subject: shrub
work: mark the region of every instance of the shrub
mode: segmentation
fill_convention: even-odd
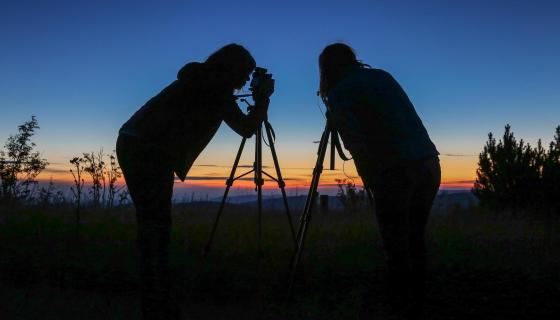
[[[480,199],[482,205],[503,209],[520,209],[540,208],[558,210],[558,185],[560,181],[560,126],[556,130],[556,135],[548,150],[543,149],[541,139],[535,148],[521,140],[516,140],[510,126],[506,125],[502,140],[496,141],[492,133],[488,133],[488,141],[479,156],[478,168],[476,172],[477,178],[472,192]]]

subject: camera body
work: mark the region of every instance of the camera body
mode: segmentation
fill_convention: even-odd
[[[271,79],[273,74],[267,73],[267,69],[260,67],[256,67],[252,75],[252,79],[250,83],[250,88],[248,89],[253,92],[258,91],[259,86],[267,80]]]

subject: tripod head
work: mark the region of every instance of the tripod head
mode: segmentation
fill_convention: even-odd
[[[340,141],[339,134],[335,127],[332,119],[331,112],[332,112],[327,99],[321,95],[321,99],[327,110],[324,115],[326,120],[326,124],[324,132],[323,131],[324,138],[321,139],[321,143],[328,143],[330,137],[330,161],[329,170],[335,170],[335,148],[340,158],[344,161],[348,161],[352,159],[346,156],[342,148]],[[320,96],[319,90],[317,92],[317,96]]]
[[[274,79],[272,79],[272,74],[267,73],[267,69],[260,67],[256,67],[253,73],[252,78],[249,89],[253,93],[247,94],[235,95],[236,98],[242,98],[240,101],[247,104],[247,111],[250,113],[256,111],[256,108],[265,108],[264,112],[267,111],[268,105],[268,101],[270,96],[274,91]],[[253,98],[254,104],[249,103],[249,101],[245,98],[250,96],[254,97]],[[265,122],[267,121],[265,116]]]

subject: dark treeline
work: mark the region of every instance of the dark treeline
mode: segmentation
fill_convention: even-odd
[[[479,157],[476,182],[472,191],[480,200],[481,205],[494,209],[505,209],[515,213],[520,209],[526,211],[560,214],[560,125],[556,130],[553,141],[545,149],[540,139],[535,148],[522,140],[516,141],[510,125],[506,125],[503,137],[498,142],[490,132],[487,141]]]

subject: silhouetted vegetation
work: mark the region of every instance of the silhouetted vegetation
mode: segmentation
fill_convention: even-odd
[[[110,209],[114,207],[116,198],[119,197],[119,203],[125,201],[128,196],[125,185],[121,186],[117,185],[117,180],[122,177],[122,173],[120,168],[118,165],[116,157],[114,151],[109,157],[109,166],[107,169],[106,173],[108,184],[106,206]]]
[[[81,157],[75,157],[69,161],[72,166],[70,172],[73,177],[73,185],[71,188],[73,199],[75,206],[75,217],[76,233],[79,234],[81,222],[81,209],[84,203],[84,187],[85,183],[84,174],[88,174],[91,179],[91,183],[89,192],[91,200],[87,203],[94,209],[103,207],[109,210],[115,207],[115,201],[118,197],[118,205],[121,206],[128,202],[128,192],[125,185],[119,186],[117,182],[122,175],[121,170],[117,163],[115,154],[106,155],[101,148],[97,153],[92,152],[88,153],[83,153]],[[108,167],[105,157],[109,158]]]
[[[368,205],[368,201],[365,190],[364,188],[357,188],[354,182],[350,180],[346,179],[335,179],[337,184],[338,190],[336,197],[342,204],[348,212],[353,212],[362,208]]]
[[[90,153],[83,153],[83,157],[85,166],[85,172],[89,174],[92,183],[90,188],[91,204],[96,207],[99,207],[105,199],[106,187],[105,172],[106,174],[106,165],[104,161],[105,156],[102,149],[97,153],[92,152]]]
[[[32,116],[30,121],[27,121],[18,127],[18,133],[9,137],[4,146],[4,150],[0,150],[0,179],[1,183],[0,194],[0,201],[11,202],[31,199],[37,186],[37,182],[36,178],[39,174],[48,164],[47,159],[42,159],[40,153],[34,150],[36,144],[30,140],[39,127],[35,116]]]
[[[56,187],[51,177],[47,186],[45,187],[40,187],[37,198],[37,202],[42,208],[53,205],[56,206],[64,204],[66,201],[63,191]]]
[[[516,140],[510,126],[506,125],[502,140],[497,141],[491,132],[488,136],[488,141],[479,156],[478,168],[476,172],[477,176],[473,192],[481,200],[481,205],[496,209],[519,209],[534,209],[547,212],[553,211],[560,213],[560,126],[556,128],[554,139],[549,145],[547,150],[543,147],[540,138],[535,148],[521,140]]]
[[[70,171],[73,177],[73,185],[71,188],[76,207],[79,208],[84,199],[83,197],[85,180],[83,174],[87,174],[90,178],[89,194],[90,196],[88,204],[94,207],[100,207],[111,208],[117,205],[121,205],[127,202],[128,194],[125,185],[118,185],[118,179],[123,176],[121,170],[116,160],[115,154],[105,154],[101,148],[98,153],[92,152],[83,154],[70,160],[72,167]]]
[[[4,146],[0,151],[0,203],[4,203],[9,205],[22,204],[26,205],[57,206],[74,203],[76,211],[76,225],[80,224],[80,210],[86,204],[93,207],[111,208],[128,204],[128,192],[124,184],[120,185],[117,181],[123,176],[114,152],[108,155],[104,153],[102,149],[98,152],[83,153],[81,157],[75,157],[69,161],[71,165],[70,172],[73,178],[73,184],[70,188],[72,199],[68,199],[64,191],[57,187],[51,178],[47,185],[39,186],[38,176],[46,167],[49,163],[35,150],[36,144],[31,140],[39,128],[37,118],[33,115],[30,120],[19,126],[17,134],[9,136]],[[89,188],[89,197],[85,195],[84,189],[87,184]],[[86,181],[86,175],[90,177],[90,181]]]

